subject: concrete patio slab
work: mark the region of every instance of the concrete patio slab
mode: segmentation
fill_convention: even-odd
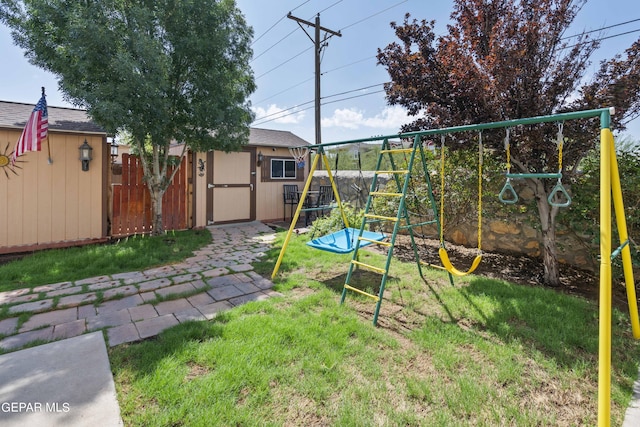
[[[62,427],[82,427],[91,426],[114,427],[123,425],[121,418],[112,376],[102,333],[96,332],[11,353],[0,356],[0,394],[2,398],[0,414],[0,424],[4,427],[26,427],[35,426]]]

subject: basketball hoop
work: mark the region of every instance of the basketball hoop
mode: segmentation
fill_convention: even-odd
[[[297,147],[289,147],[289,151],[291,155],[295,160],[298,168],[304,168],[305,164],[305,158],[308,152],[308,147],[306,146],[301,146]]]

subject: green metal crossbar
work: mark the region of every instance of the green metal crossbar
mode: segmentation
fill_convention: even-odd
[[[474,124],[427,130],[382,136],[377,136],[351,140],[318,144],[309,146],[309,150],[317,150],[323,148],[334,146],[358,143],[371,142],[378,142],[383,140],[398,139],[405,139],[418,137],[423,141],[432,136],[464,132],[477,131],[488,129],[492,129],[509,128],[524,125],[529,125],[541,123],[556,122],[588,118],[600,117],[601,128],[609,128],[610,122],[611,108],[602,108],[600,109],[589,110],[549,115],[517,119],[488,123]]]
[[[562,173],[506,173],[506,177],[510,179],[525,179],[530,178],[551,179],[555,179],[562,178]]]

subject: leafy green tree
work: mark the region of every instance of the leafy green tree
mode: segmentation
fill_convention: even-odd
[[[252,31],[233,0],[109,0],[97,1],[57,0],[0,0],[0,20],[11,28],[14,42],[23,49],[31,63],[51,72],[58,77],[60,88],[68,101],[87,109],[89,115],[109,132],[126,131],[142,159],[145,179],[153,201],[153,234],[162,234],[162,197],[174,176],[168,174],[170,142],[177,141],[194,150],[235,150],[248,139],[249,125],[253,118],[247,98],[256,89],[250,65]]]
[[[599,42],[585,33],[569,40],[563,37],[586,0],[454,0],[450,24],[445,35],[438,37],[434,32],[434,22],[411,20],[408,14],[402,24],[391,23],[399,40],[378,51],[378,62],[387,68],[392,81],[385,85],[388,103],[405,106],[416,120],[401,129],[407,131],[515,119],[577,110],[615,106],[618,113],[612,117],[612,128],[622,130],[628,121],[640,115],[640,39],[625,51],[625,55],[603,62],[599,71],[589,83],[582,82],[590,59]],[[532,126],[513,129],[511,133],[512,172],[556,172],[558,167],[558,151],[555,141],[557,128],[553,126]],[[547,204],[547,198],[556,182],[531,177],[523,182],[534,194],[539,215],[543,244],[544,282],[552,286],[560,286],[555,230],[558,207]],[[598,124],[592,121],[566,123],[563,165],[565,174],[571,177],[580,161],[597,140]],[[503,134],[487,132],[484,137],[485,147],[504,153]],[[454,148],[474,147],[476,141],[460,135],[458,144],[449,144]]]

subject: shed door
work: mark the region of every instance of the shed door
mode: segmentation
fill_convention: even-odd
[[[212,166],[208,173],[207,210],[207,224],[250,221],[255,220],[256,213],[255,204],[255,150],[247,149],[246,151],[227,153],[217,151],[208,153],[208,160],[207,164]]]

